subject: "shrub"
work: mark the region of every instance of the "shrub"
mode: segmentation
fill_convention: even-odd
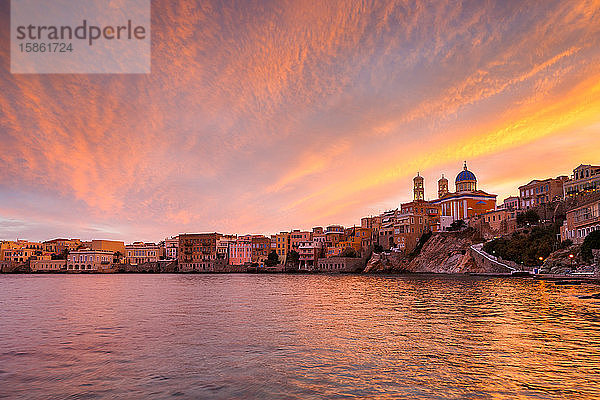
[[[530,266],[535,266],[540,264],[539,257],[547,258],[552,252],[557,242],[556,235],[554,227],[533,227],[528,234],[516,233],[508,237],[499,238],[486,243],[483,247],[484,251],[490,254],[501,257],[501,258]]]
[[[358,255],[354,248],[348,247],[341,252],[340,257],[344,257],[357,258],[358,256]]]
[[[589,234],[585,239],[581,247],[581,255],[584,260],[589,261],[593,260],[593,254],[592,249],[600,249],[600,231],[594,231]]]

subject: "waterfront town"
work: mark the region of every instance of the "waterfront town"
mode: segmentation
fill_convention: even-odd
[[[306,230],[294,229],[269,235],[221,233],[183,233],[167,237],[159,243],[134,242],[129,244],[116,240],[82,240],[74,238],[57,238],[41,242],[35,242],[22,239],[2,241],[0,245],[0,265],[2,272],[56,272],[79,273],[154,272],[361,272],[377,256],[393,254],[408,261],[434,235],[449,235],[467,231],[475,238],[472,243],[495,243],[501,238],[534,233],[535,227],[556,226],[556,231],[551,233],[553,244],[542,253],[534,254],[534,263],[498,257],[494,249],[487,253],[485,246],[473,246],[481,260],[513,270],[534,267],[536,272],[556,253],[561,253],[573,269],[578,264],[598,265],[598,252],[595,246],[592,259],[584,257],[581,249],[587,237],[600,229],[600,166],[581,164],[569,175],[536,179],[516,188],[515,195],[498,202],[497,195],[487,192],[465,162],[456,176],[453,187],[443,174],[437,182],[437,199],[425,200],[425,180],[418,172],[414,178],[413,199],[379,215],[362,217],[358,225],[348,227],[333,225]]]

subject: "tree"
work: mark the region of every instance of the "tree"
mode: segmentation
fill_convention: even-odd
[[[357,258],[358,256],[357,252],[353,248],[349,247],[347,247],[341,252],[340,256],[342,257]]]
[[[527,224],[534,224],[538,223],[540,219],[539,216],[536,211],[532,210],[528,210],[524,213],[521,213],[517,215],[517,223],[519,226],[523,226]]]
[[[279,257],[275,250],[274,250],[270,252],[266,261],[265,262],[265,266],[269,268],[271,268],[279,264]]]
[[[593,231],[586,237],[581,247],[581,254],[583,259],[590,262],[593,258],[593,254],[592,249],[600,249],[600,231]]]
[[[292,265],[296,266],[299,265],[300,257],[298,252],[294,250],[291,250],[288,254],[287,258],[287,262]]]
[[[52,254],[51,257],[52,260],[66,260],[68,255],[69,250],[66,248],[65,248],[58,254]]]
[[[118,264],[123,256],[121,252],[120,251],[116,251],[113,255],[113,262]]]
[[[374,253],[380,253],[384,251],[383,245],[382,247],[380,244],[375,244],[373,250]]]
[[[554,227],[547,227],[539,226],[531,229],[531,232],[517,232],[509,236],[498,238],[486,243],[483,247],[483,251],[502,258],[529,266],[536,266],[540,264],[540,258],[545,259],[549,256],[557,245],[557,233]]]
[[[449,231],[459,231],[466,227],[466,224],[464,220],[460,219],[453,222],[451,224],[447,229]]]
[[[415,248],[411,254],[412,257],[416,257],[421,251],[426,242],[430,239],[432,235],[432,231],[426,231],[421,235],[417,244]]]

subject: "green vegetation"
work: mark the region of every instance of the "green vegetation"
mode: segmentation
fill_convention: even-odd
[[[265,266],[269,268],[271,268],[279,264],[279,257],[275,250],[274,250],[270,252],[266,261],[265,262]]]
[[[430,239],[432,235],[432,231],[425,231],[421,236],[415,248],[409,257],[413,258],[417,256],[421,251],[426,242]],[[464,220],[463,223],[464,225]]]
[[[292,264],[296,264],[299,263],[300,257],[298,252],[294,250],[291,250],[288,254],[287,261]]]
[[[453,222],[451,224],[447,229],[447,231],[459,231],[465,228],[466,226],[466,224],[464,220],[460,219]]]
[[[592,249],[600,249],[600,231],[594,231],[589,234],[585,239],[582,245],[581,250],[581,255],[584,260],[589,261],[593,260],[593,256]]]
[[[52,260],[66,260],[68,255],[68,249],[65,248],[65,249],[58,254],[52,254],[51,257]]]
[[[529,210],[524,213],[519,213],[517,216],[517,225],[520,226],[531,225],[535,224],[539,222],[540,218],[536,211],[532,210]]]
[[[382,246],[379,244],[375,244],[373,250],[373,252],[378,254],[383,252],[384,250],[383,246]]]
[[[358,256],[357,252],[352,248],[351,247],[347,247],[341,252],[340,257],[344,257],[357,258]]]
[[[510,236],[495,239],[487,243],[483,246],[483,250],[488,253],[505,259],[530,266],[541,265],[540,257],[546,259],[558,244],[557,235],[558,226],[554,225],[550,227],[535,226],[530,230],[515,233]]]

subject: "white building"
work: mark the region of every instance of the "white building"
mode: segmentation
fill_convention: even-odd
[[[165,259],[168,260],[176,260],[178,256],[179,242],[179,237],[178,235],[170,238],[166,238],[164,241]]]

